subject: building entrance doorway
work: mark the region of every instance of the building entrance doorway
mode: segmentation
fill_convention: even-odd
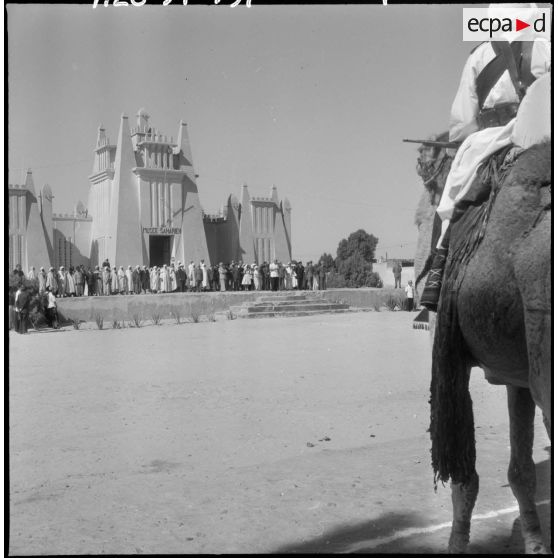
[[[150,235],[149,240],[149,263],[150,267],[156,266],[169,265],[171,256],[171,236]]]

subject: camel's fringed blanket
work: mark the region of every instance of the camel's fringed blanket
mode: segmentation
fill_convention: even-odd
[[[462,483],[467,482],[475,471],[475,442],[473,409],[468,387],[470,368],[473,364],[458,323],[457,294],[463,275],[462,271],[481,242],[496,195],[511,166],[504,163],[509,147],[498,152],[479,168],[475,201],[456,207],[457,219],[451,226],[450,248],[445,268],[439,304],[432,359],[431,398],[431,416],[430,433],[432,444],[432,462],[435,486],[438,481],[447,482],[450,478],[453,482]]]
[[[430,329],[429,322],[429,309],[423,308],[419,313],[413,320],[413,329],[423,329],[428,330]]]

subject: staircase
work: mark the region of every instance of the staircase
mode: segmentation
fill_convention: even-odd
[[[306,316],[327,313],[332,313],[349,312],[349,305],[344,303],[328,301],[319,296],[304,294],[285,294],[287,295],[265,296],[261,296],[255,301],[245,302],[240,306],[232,306],[229,310],[239,318],[256,318],[271,317],[294,316]]]

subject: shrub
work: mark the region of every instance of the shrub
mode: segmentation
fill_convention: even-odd
[[[75,330],[79,330],[81,325],[81,321],[76,319],[71,319],[71,321],[72,325]]]
[[[237,318],[236,314],[234,314],[230,309],[226,312],[226,316],[227,320],[233,320]]]
[[[133,327],[140,328],[142,325],[143,319],[141,314],[135,313],[132,316],[132,322],[130,322],[131,327]]]
[[[102,315],[100,314],[96,314],[95,317],[95,319],[98,329],[101,330],[103,329],[104,321],[104,319]]]
[[[121,324],[120,324],[119,320],[113,320],[112,323],[112,328],[115,329],[119,329],[121,328]]]
[[[36,306],[30,309],[29,316],[29,320],[35,330],[45,326],[46,324],[46,318],[43,312]]]
[[[404,298],[401,294],[400,296],[390,294],[386,300],[385,304],[389,311],[393,311],[400,310],[404,308]]]
[[[198,323],[200,320],[200,314],[199,310],[190,308],[190,317],[193,323]]]
[[[155,325],[160,325],[161,321],[161,316],[159,313],[155,312],[151,315],[151,320],[154,326]]]
[[[210,322],[215,322],[216,320],[215,306],[213,302],[214,301],[211,301],[208,306],[206,313],[207,320]]]
[[[171,315],[175,320],[177,325],[180,325],[181,323],[181,312],[177,309],[171,311]]]

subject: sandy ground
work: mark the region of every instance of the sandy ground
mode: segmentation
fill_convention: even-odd
[[[411,313],[369,312],[342,315],[151,325],[139,329],[65,330],[19,336],[10,331],[9,411],[10,505],[10,554],[357,552],[445,552],[449,529],[442,524],[451,520],[450,488],[433,489],[429,452],[429,334],[411,327]],[[471,386],[476,415],[478,468],[482,483],[472,530],[471,553],[522,553],[515,500],[507,484],[508,437],[505,388],[487,385],[480,370],[474,369]],[[535,455],[539,477],[538,501],[550,499],[549,442],[537,412]],[[549,503],[538,506],[549,538]]]

